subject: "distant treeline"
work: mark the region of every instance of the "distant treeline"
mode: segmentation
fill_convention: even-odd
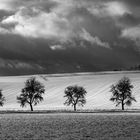
[[[135,71],[140,70],[140,64],[134,66],[132,66],[128,68],[118,68],[112,70],[114,71],[122,71],[126,70],[131,71]]]
[[[140,70],[140,64],[137,64],[139,65],[132,66],[128,69],[130,70]]]

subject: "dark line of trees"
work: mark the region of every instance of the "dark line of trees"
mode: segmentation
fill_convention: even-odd
[[[26,107],[26,105],[29,105],[30,107],[31,111],[33,111],[33,106],[35,106],[41,102],[43,101],[43,94],[45,94],[45,89],[44,85],[37,80],[36,79],[35,77],[30,77],[32,78],[27,79],[25,83],[25,87],[21,90],[21,93],[18,97],[17,95],[17,100],[21,107]],[[125,105],[130,106],[132,105],[132,101],[136,101],[135,97],[132,96],[132,92],[133,86],[131,83],[130,79],[127,77],[123,77],[123,78],[119,80],[116,84],[112,85],[111,88],[110,92],[112,92],[112,97],[111,95],[110,101],[111,101],[115,102],[116,106],[122,105],[121,106],[122,110],[124,110],[124,107]],[[83,106],[86,104],[86,100],[85,95],[86,97],[87,92],[85,88],[81,86],[73,85],[75,86],[68,86],[64,91],[64,98],[66,98],[64,105],[71,106],[69,105],[73,106],[74,110],[75,112],[77,108],[77,104],[79,106]],[[5,98],[2,93],[2,90],[0,90],[0,106],[3,106],[5,101],[6,101]]]

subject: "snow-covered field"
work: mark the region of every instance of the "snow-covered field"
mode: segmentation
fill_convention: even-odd
[[[70,107],[64,106],[64,104],[63,104],[65,100],[64,95],[64,90],[67,86],[72,85],[77,85],[85,87],[87,91],[87,97],[86,95],[87,102],[83,109],[117,109],[121,107],[116,108],[114,104],[110,101],[109,100],[111,96],[111,92],[109,92],[110,88],[111,85],[115,83],[121,78],[124,76],[126,76],[130,78],[134,86],[133,93],[137,101],[136,103],[133,103],[131,107],[128,108],[133,109],[140,109],[140,72],[102,72],[93,73],[71,74],[65,74],[43,75],[35,75],[37,79],[38,80],[44,84],[46,89],[46,92],[44,96],[44,101],[33,108],[37,110],[40,109],[40,110],[51,109],[73,109]],[[30,109],[28,105],[26,108],[21,108],[19,104],[17,102],[16,97],[21,93],[21,89],[24,87],[24,83],[30,76],[10,76],[8,77],[0,77],[0,87],[3,91],[4,96],[6,97],[6,101],[4,106],[0,108],[2,110],[15,110]],[[81,107],[78,108],[81,109]]]

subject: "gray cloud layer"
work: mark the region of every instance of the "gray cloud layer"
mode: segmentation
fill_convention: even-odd
[[[39,73],[48,72],[83,71],[104,70],[122,67],[127,67],[139,63],[140,57],[139,51],[140,41],[140,4],[139,0],[89,0],[0,0],[0,57],[1,63],[0,65],[2,73],[9,70],[13,74],[11,71],[17,69],[15,73],[21,69],[27,69],[26,73],[30,73],[34,72]]]

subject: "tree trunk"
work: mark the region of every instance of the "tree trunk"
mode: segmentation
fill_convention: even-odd
[[[122,110],[124,110],[124,104],[122,100]]]
[[[74,106],[74,111],[76,111],[76,103]]]
[[[33,107],[31,103],[30,105],[31,111],[33,111]]]

